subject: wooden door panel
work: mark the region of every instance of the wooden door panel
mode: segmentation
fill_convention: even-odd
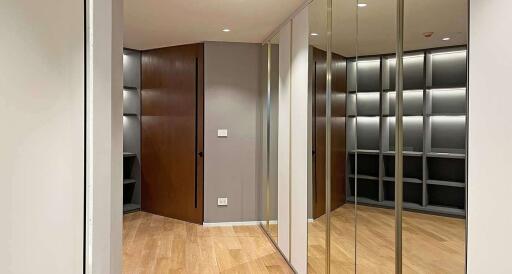
[[[196,223],[203,223],[203,189],[202,174],[203,158],[198,155],[202,153],[203,131],[203,44],[188,45],[150,50],[142,52],[142,80],[141,99],[142,107],[141,128],[142,210],[169,217]]]
[[[345,177],[346,163],[346,128],[345,124],[346,108],[346,62],[344,58],[333,53],[332,64],[332,74],[331,131],[331,210],[334,210],[344,204],[346,200],[346,181]],[[326,53],[320,49],[313,48],[313,60],[314,64],[313,79],[313,148],[314,152],[313,159],[313,217],[317,218],[325,214],[326,194],[325,174],[326,162],[326,126],[325,122],[326,114]]]

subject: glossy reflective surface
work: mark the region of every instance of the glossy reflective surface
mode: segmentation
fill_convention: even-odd
[[[308,273],[327,273],[327,221],[326,207],[328,200],[328,190],[326,184],[326,105],[327,71],[327,45],[328,41],[327,32],[327,24],[328,0],[315,0],[309,6],[309,19],[310,35],[309,43],[310,47],[309,52],[309,112],[310,122],[308,122],[310,138],[310,159],[308,165],[309,169],[308,188]]]

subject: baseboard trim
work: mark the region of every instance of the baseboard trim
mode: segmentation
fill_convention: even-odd
[[[203,226],[206,227],[219,227],[238,226],[256,226],[261,224],[263,222],[261,221],[245,221],[241,222],[223,222],[207,223],[203,223]]]

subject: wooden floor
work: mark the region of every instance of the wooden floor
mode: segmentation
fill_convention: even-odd
[[[259,226],[221,227],[207,227],[141,212],[124,215],[123,228],[123,273],[127,274],[136,273],[144,274],[163,273],[282,273],[293,273],[284,260],[276,250]]]
[[[395,231],[394,210],[362,206],[357,206],[357,236],[355,232],[354,205],[347,204],[331,213],[331,273],[355,273],[355,239],[357,239],[357,273],[394,273],[394,239]],[[404,211],[403,216],[403,273],[448,274],[464,273],[465,257],[465,223],[463,219],[450,218]],[[325,273],[325,220],[322,216],[308,225],[308,273]]]

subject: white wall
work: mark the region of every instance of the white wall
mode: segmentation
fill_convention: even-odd
[[[0,5],[1,64],[0,69],[0,123],[2,127],[0,137],[0,179],[2,219],[0,227],[0,273],[25,273],[58,274],[81,273],[83,265],[84,187],[84,0],[39,0],[1,0]]]
[[[470,0],[469,83],[469,132],[468,167],[468,273],[512,273],[511,253],[512,245],[512,219],[511,210],[512,185],[510,174],[512,166],[512,126],[510,108],[512,100],[512,91],[510,81],[512,73],[512,55],[510,54],[512,17],[509,15],[512,10],[512,0]]]
[[[86,172],[87,184],[87,210],[86,269],[87,273],[102,274],[116,274],[122,272],[122,154],[123,146],[122,85],[123,81],[122,64],[122,0],[89,0],[87,14],[88,18],[87,71],[87,164]]]

